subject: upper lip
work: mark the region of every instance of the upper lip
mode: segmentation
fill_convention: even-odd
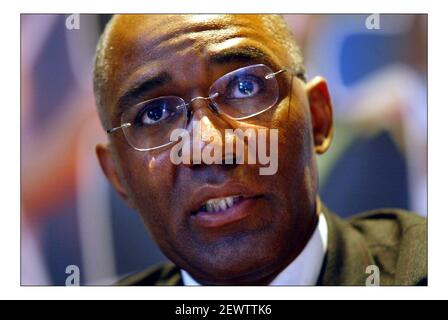
[[[200,187],[195,190],[192,195],[192,204],[189,211],[190,214],[198,212],[202,205],[204,205],[208,200],[212,199],[228,197],[235,196],[242,196],[247,198],[254,197],[260,195],[253,191],[246,185],[237,182],[231,181],[226,182],[226,183],[218,185],[213,185],[207,184]]]

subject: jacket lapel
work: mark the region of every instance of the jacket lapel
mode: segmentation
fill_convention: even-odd
[[[374,259],[369,253],[364,239],[359,232],[348,223],[329,211],[325,206],[321,206],[327,222],[328,228],[328,237],[327,252],[317,285],[326,286],[346,285],[359,286],[365,286],[367,277],[366,268],[370,265],[374,265]]]

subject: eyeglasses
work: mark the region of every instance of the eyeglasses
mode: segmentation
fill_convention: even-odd
[[[189,121],[192,116],[192,103],[197,100],[204,100],[209,102],[209,107],[218,114],[224,114],[228,117],[235,120],[244,120],[258,115],[270,109],[277,103],[279,96],[279,86],[276,76],[289,70],[284,69],[274,72],[264,64],[257,64],[238,69],[224,75],[215,81],[209,89],[209,97],[195,97],[186,103],[181,97],[173,96],[164,96],[142,102],[131,107],[122,113],[120,126],[109,129],[106,133],[111,134],[121,129],[129,145],[137,151],[147,151],[161,148],[173,143],[170,139],[171,132],[176,129],[186,129]]]

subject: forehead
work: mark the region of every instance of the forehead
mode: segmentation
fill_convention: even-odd
[[[287,53],[283,45],[284,37],[279,31],[278,20],[271,16],[255,15],[125,15],[115,17],[112,23],[108,37],[108,43],[105,53],[107,63],[108,95],[108,105],[113,105],[119,96],[123,94],[137,82],[150,73],[158,73],[171,72],[191,74],[188,69],[194,69],[206,65],[210,62],[210,58],[220,53],[237,48],[246,48],[248,53],[266,58],[275,66],[281,66],[287,60]]]

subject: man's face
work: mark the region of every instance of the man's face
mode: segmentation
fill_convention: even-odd
[[[320,89],[311,92],[302,80],[287,72],[277,77],[279,88],[279,98],[275,106],[261,115],[240,121],[226,119],[210,109],[206,101],[198,101],[192,104],[192,119],[201,123],[202,131],[232,129],[278,129],[278,172],[273,175],[259,175],[259,165],[240,164],[236,165],[215,164],[175,165],[170,160],[170,146],[146,152],[136,151],[127,144],[122,132],[114,133],[109,145],[98,145],[97,152],[104,171],[124,199],[139,212],[145,224],[162,250],[170,260],[193,275],[200,282],[214,284],[263,283],[268,281],[286,266],[303,248],[316,224],[317,176],[314,153],[316,134],[330,135],[327,122],[331,122],[331,110],[324,129],[313,124],[314,112],[310,108],[310,101],[325,101],[326,87],[319,82]],[[210,85],[221,76],[238,68],[261,63],[277,71],[292,64],[289,54],[275,29],[266,17],[249,15],[197,16],[118,16],[110,34],[108,54],[107,84],[103,94],[108,116],[113,126],[120,126],[120,111],[130,106],[116,105],[121,97],[143,80],[163,75],[165,80],[126,103],[131,105],[160,96],[180,96],[186,101],[198,96],[207,96]],[[197,215],[198,210],[209,199],[243,195],[242,200],[231,208],[219,213],[223,219],[219,217],[215,220],[213,214]],[[321,114],[314,122],[322,124]],[[234,219],[226,219],[225,214],[231,214]],[[192,120],[186,129],[192,131]]]

